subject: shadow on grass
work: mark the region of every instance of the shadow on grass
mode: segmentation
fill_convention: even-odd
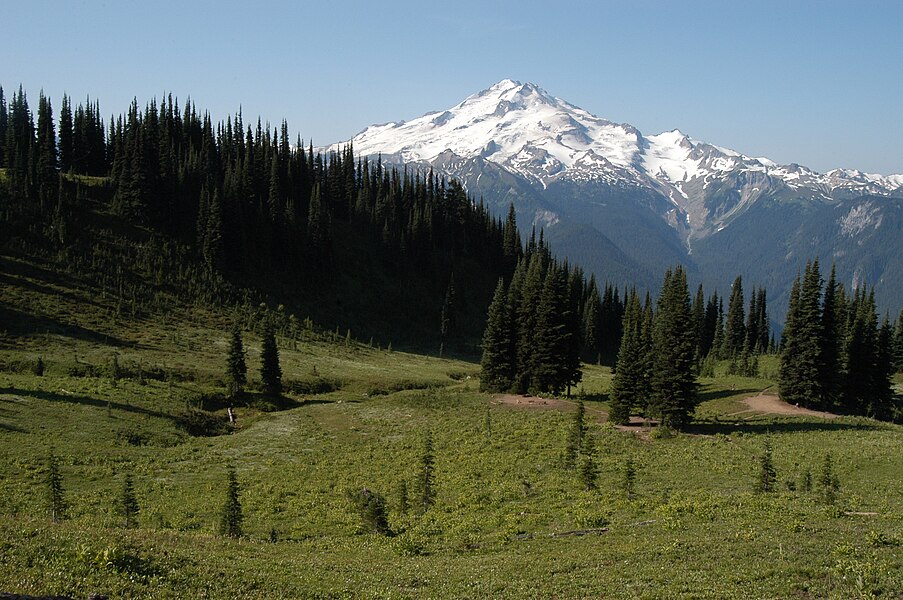
[[[14,433],[28,433],[28,431],[22,428],[12,425],[4,423],[0,423],[0,431],[4,431]]]
[[[769,420],[703,421],[695,422],[686,427],[685,432],[690,434],[701,435],[729,434],[741,432],[745,434],[800,433],[822,431],[871,431],[881,429],[878,424],[844,422],[821,420],[817,421],[801,420]]]
[[[30,314],[5,306],[0,306],[0,322],[4,323],[9,333],[13,335],[20,336],[51,333],[81,340],[119,347],[136,347],[135,343],[125,341],[115,337],[76,325],[66,323],[44,316],[38,316]]]
[[[762,390],[755,388],[746,388],[742,389],[716,389],[701,391],[697,394],[700,402],[710,401],[736,396],[746,395],[759,392]]]
[[[23,389],[12,387],[4,387],[0,389],[0,394],[8,394],[32,397],[51,402],[63,402],[71,404],[76,404],[92,406],[99,408],[105,408],[109,407],[110,409],[163,418],[171,418],[171,415],[119,402],[107,401],[92,397],[72,394],[72,395],[53,392]]]

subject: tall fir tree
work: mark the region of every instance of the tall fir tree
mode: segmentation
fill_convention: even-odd
[[[233,398],[241,395],[247,382],[247,367],[243,342],[239,325],[236,321],[232,328],[229,349],[227,359],[226,378],[228,395]]]
[[[746,332],[744,310],[744,298],[742,286],[742,277],[738,275],[732,286],[726,319],[722,353],[723,358],[732,358],[738,356],[746,345]]]
[[[417,490],[419,497],[419,510],[423,513],[427,512],[434,503],[436,495],[435,482],[435,457],[433,443],[432,433],[428,430],[424,437],[422,453],[420,459]]]
[[[645,351],[642,338],[643,316],[636,290],[632,290],[627,300],[623,320],[623,331],[617,363],[618,367],[613,375],[610,394],[610,404],[609,419],[616,424],[627,424],[634,408],[644,405],[648,400],[644,395],[647,391],[645,383],[646,371]]]
[[[240,490],[236,474],[234,467],[229,466],[227,470],[227,478],[226,497],[220,513],[219,534],[230,537],[237,538],[243,536],[243,513],[240,498]]]
[[[56,523],[67,518],[68,503],[66,502],[64,489],[58,461],[54,449],[51,447],[48,451],[46,481],[47,508],[53,522]]]
[[[480,390],[485,391],[501,392],[509,390],[512,386],[514,381],[514,361],[512,339],[512,325],[509,318],[508,299],[503,278],[499,280],[488,310],[487,324],[483,336],[480,381]]]
[[[274,396],[279,396],[282,392],[282,372],[279,361],[279,355],[275,335],[275,329],[272,320],[268,319],[265,325],[262,339],[261,356],[261,364],[260,373],[264,391],[267,395]]]
[[[658,301],[654,321],[654,369],[652,375],[652,409],[660,417],[663,426],[681,429],[689,423],[698,403],[695,356],[696,343],[685,271],[680,265],[666,273]]]
[[[128,528],[136,527],[138,523],[137,519],[140,511],[140,507],[135,492],[131,473],[126,473],[123,478],[123,485],[120,494],[117,508],[119,515],[123,520],[123,527]]]

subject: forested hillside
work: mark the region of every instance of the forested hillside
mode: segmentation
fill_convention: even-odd
[[[120,296],[131,311],[150,309],[162,297],[144,284],[143,272],[175,293],[198,302],[266,301],[284,305],[300,318],[308,317],[361,338],[375,336],[384,344],[401,341],[437,351],[444,344],[453,350],[473,352],[496,278],[510,276],[522,247],[514,225],[492,217],[482,204],[467,196],[459,183],[354,159],[353,148],[323,156],[290,139],[286,122],[273,129],[257,120],[256,127],[246,125],[241,114],[216,124],[189,102],[182,108],[170,97],[140,109],[136,103],[105,127],[98,102],[90,100],[73,108],[71,99],[63,97],[57,121],[49,98],[39,97],[36,124],[22,88],[7,103],[0,90],[0,164],[7,185],[1,186],[3,243],[6,250],[41,257]]]

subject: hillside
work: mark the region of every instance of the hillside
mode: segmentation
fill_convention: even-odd
[[[0,351],[0,527],[3,551],[0,591],[87,597],[89,593],[152,598],[205,594],[209,597],[524,597],[538,594],[571,598],[602,595],[613,597],[785,596],[844,597],[866,593],[892,597],[903,585],[900,455],[901,428],[864,419],[775,416],[753,411],[740,400],[772,386],[773,361],[764,365],[765,378],[703,378],[704,401],[690,435],[659,439],[619,430],[603,423],[610,372],[604,367],[586,367],[583,386],[599,472],[597,491],[584,491],[576,473],[561,465],[574,405],[568,401],[506,404],[476,391],[476,364],[369,347],[315,327],[277,337],[287,392],[279,408],[254,392],[230,427],[220,398],[229,322],[237,318],[244,327],[252,389],[256,387],[260,324],[266,313],[254,306],[234,312],[176,301],[163,312],[117,313],[117,299],[72,276],[56,273],[52,263],[4,255],[3,345]],[[425,432],[433,432],[436,503],[425,515],[400,512],[399,485],[405,481],[412,502]],[[386,495],[394,538],[364,533],[345,493],[365,486]],[[237,541],[215,535],[228,465],[237,468],[245,536]],[[45,515],[46,457],[50,446],[58,458],[70,518],[55,525]],[[137,529],[123,529],[115,509],[125,473],[131,473],[140,510]],[[765,437],[772,441],[780,490],[769,494],[753,493]],[[817,482],[826,453],[830,453],[841,488],[833,505],[824,499]],[[628,457],[637,468],[633,496],[625,495],[623,468]],[[207,419],[188,419],[195,407],[208,409]],[[45,367],[40,377],[33,370],[39,356]],[[807,471],[814,481],[812,491],[804,489]],[[551,535],[593,529],[588,535]]]

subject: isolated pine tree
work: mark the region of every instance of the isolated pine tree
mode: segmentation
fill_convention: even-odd
[[[591,434],[585,434],[580,451],[579,481],[587,492],[597,488],[598,468],[596,461],[594,436]]]
[[[227,479],[226,498],[221,511],[219,534],[227,536],[237,538],[242,536],[242,530],[243,518],[242,509],[239,497],[240,492],[234,467],[229,466],[227,473]]]
[[[420,459],[420,468],[418,478],[418,483],[419,507],[420,511],[425,513],[433,504],[436,496],[434,477],[434,468],[435,458],[432,437],[432,433],[428,431],[424,437],[423,448]]]
[[[64,496],[65,492],[62,483],[62,479],[59,468],[58,460],[54,452],[53,448],[50,448],[47,459],[46,488],[48,508],[52,521],[56,523],[66,518],[68,506]]]
[[[240,327],[237,322],[233,326],[232,330],[229,350],[227,358],[226,378],[228,395],[233,398],[238,396],[242,393],[247,381],[247,368]]]
[[[376,491],[365,488],[363,489],[348,493],[349,500],[354,506],[360,518],[364,531],[384,535],[388,535],[392,533],[388,523],[386,502],[384,497]]]
[[[568,434],[567,443],[565,451],[565,467],[572,468],[576,463],[576,459],[582,448],[586,432],[585,413],[585,406],[582,398],[577,400],[577,409],[574,414]]]
[[[832,504],[836,501],[837,493],[840,487],[840,483],[838,478],[834,471],[832,455],[830,453],[826,453],[819,478],[819,484],[822,494],[823,499],[827,504]]]
[[[117,509],[119,514],[123,520],[123,527],[130,528],[137,526],[137,519],[140,509],[135,493],[131,473],[126,473],[123,480],[123,486],[119,498]]]
[[[772,445],[770,439],[765,438],[763,453],[759,460],[760,465],[759,474],[756,487],[757,491],[765,493],[774,492],[777,480],[777,476],[772,457]]]
[[[265,394],[275,397],[281,395],[282,391],[282,382],[281,384],[282,373],[279,361],[279,356],[275,336],[275,331],[271,320],[267,320],[264,331],[262,340],[261,357],[261,367],[260,372]]]
[[[628,500],[634,500],[635,494],[636,468],[632,458],[628,456],[624,462],[623,471],[622,488]]]

